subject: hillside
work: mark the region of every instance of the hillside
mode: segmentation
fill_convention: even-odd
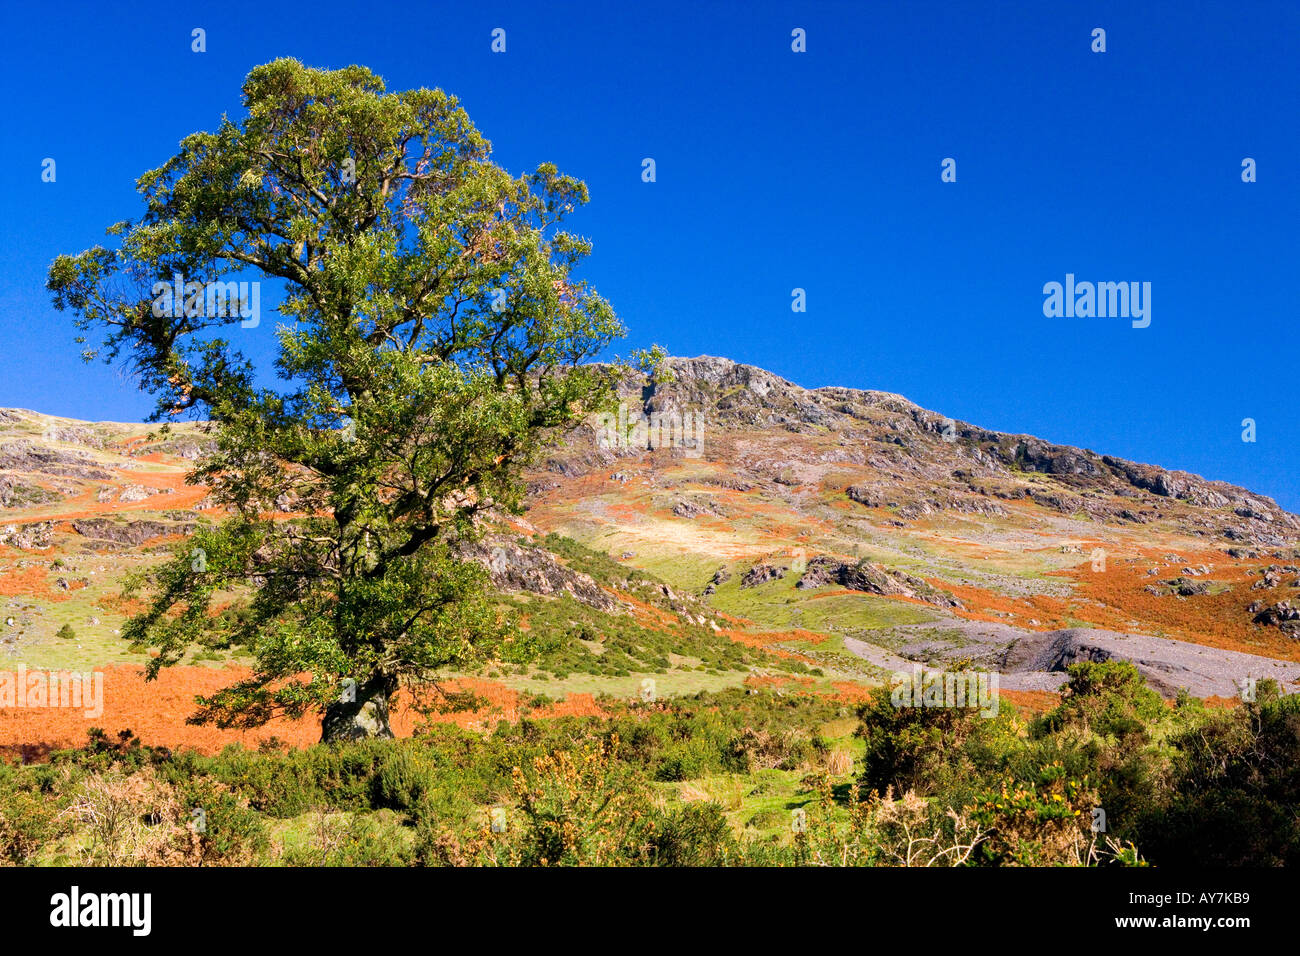
[[[1007,657],[983,647],[994,623],[1003,649],[1036,633],[1088,628],[1133,635],[1133,658],[1162,654],[1158,642],[1136,640],[1141,635],[1292,661],[1298,660],[1294,610],[1300,521],[1268,498],[1222,482],[948,420],[897,395],[840,388],[805,389],[753,367],[704,356],[667,362],[672,382],[627,381],[624,390],[628,417],[702,412],[706,425],[702,447],[599,448],[594,433],[576,434],[538,476],[529,520],[659,574],[674,586],[702,596],[711,606],[772,630],[766,642],[827,663],[846,664],[845,638],[922,659],[978,644],[983,658],[1007,665]],[[891,668],[898,661],[887,655],[867,655]]]
[[[1247,676],[1300,681],[1300,520],[1266,497],[1225,483],[946,419],[894,394],[841,388],[805,389],[749,365],[704,357],[668,360],[655,381],[631,378],[623,383],[624,422],[653,417],[662,434],[621,439],[584,425],[529,474],[529,505],[523,517],[501,521],[467,554],[488,566],[505,606],[519,614],[533,651],[457,679],[481,697],[480,706],[442,717],[469,726],[506,716],[599,710],[599,697],[671,696],[743,685],[852,697],[910,663],[972,662],[999,670],[1010,692],[1052,691],[1073,659],[1131,658],[1158,690],[1230,697]],[[170,426],[79,422],[11,408],[0,413],[0,667],[108,668],[118,687],[100,724],[213,747],[244,734],[183,727],[188,698],[247,665],[219,648],[201,647],[153,689],[138,683],[140,656],[116,636],[132,607],[118,598],[125,575],[168,554],[199,522],[221,520],[201,489],[183,478],[212,435],[202,423]],[[10,715],[0,728],[0,746],[31,745],[29,715]],[[290,741],[313,741],[315,727],[276,726],[267,729]],[[77,740],[85,728],[74,722],[46,733],[48,744]]]

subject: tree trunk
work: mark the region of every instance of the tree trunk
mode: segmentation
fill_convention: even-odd
[[[397,688],[397,681],[384,675],[376,675],[364,684],[355,687],[355,700],[340,700],[330,704],[325,711],[322,728],[322,742],[329,743],[343,741],[394,737],[389,722],[389,702]]]
[[[389,722],[389,702],[398,689],[398,679],[381,673],[371,676],[363,685],[352,684],[352,691],[327,706],[322,723],[322,743],[394,737]],[[355,554],[354,574],[365,574],[373,567],[375,560],[368,533],[363,530],[359,534],[353,529],[354,517],[360,505],[361,498],[354,485],[349,487],[343,501],[335,511],[335,520],[338,528],[340,555],[346,555],[351,548]],[[346,579],[339,579],[339,609],[344,607]],[[341,626],[336,612],[335,626],[337,634],[341,633]]]

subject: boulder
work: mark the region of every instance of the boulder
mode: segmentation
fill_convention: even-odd
[[[784,566],[779,566],[764,562],[759,562],[749,569],[741,579],[741,588],[751,588],[770,581],[782,578],[789,569]]]
[[[0,544],[27,550],[48,548],[52,542],[54,521],[43,521],[23,524],[12,524],[0,527]]]

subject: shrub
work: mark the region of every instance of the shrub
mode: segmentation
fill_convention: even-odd
[[[1060,706],[1041,719],[1040,727],[1053,732],[1072,725],[1103,737],[1123,738],[1131,735],[1146,736],[1150,725],[1165,716],[1165,708],[1161,697],[1146,686],[1140,673],[1134,665],[1125,661],[1107,661],[1102,663],[1080,662],[1069,666],[1069,680],[1061,691],[1063,700]]]
[[[1004,781],[998,791],[981,794],[965,812],[988,834],[977,850],[977,859],[987,864],[1037,866],[1069,864],[1084,865],[1095,860],[1097,836],[1092,833],[1093,808],[1100,806],[1100,797],[1086,782],[1068,777],[1059,763],[1043,769],[1037,780],[1028,782]]]
[[[983,717],[974,710],[949,707],[895,707],[887,694],[879,694],[858,710],[862,721],[857,732],[866,742],[861,781],[871,791],[882,795],[890,790],[900,794],[914,791],[922,795],[949,794],[959,806],[963,793],[978,785],[980,776],[1000,767],[1007,751],[1018,745],[1010,731],[1010,716],[1005,709],[994,717]]]
[[[384,758],[376,779],[376,805],[401,810],[412,810],[425,801],[436,788],[436,777],[431,766],[427,764],[413,747],[396,745]]]
[[[1273,681],[1259,682],[1256,702],[1207,715],[1204,720],[1180,732],[1172,740],[1176,755],[1165,801],[1146,808],[1139,827],[1141,844],[1155,862],[1167,865],[1230,866],[1280,866],[1300,864],[1300,820],[1296,813],[1297,794],[1300,790],[1300,694],[1281,697]]]
[[[560,751],[535,757],[527,767],[514,767],[512,784],[523,821],[517,845],[517,863],[528,866],[585,865],[631,865],[644,862],[648,796],[640,778],[615,762],[619,739],[615,738],[584,752]]]
[[[675,811],[658,813],[654,819],[649,851],[651,862],[661,866],[712,866],[723,865],[733,859],[737,850],[737,843],[721,807],[715,803],[704,801],[686,805]]]
[[[264,825],[256,812],[242,803],[235,795],[207,780],[193,782],[183,790],[183,805],[190,814],[191,830],[197,837],[197,854],[201,863],[231,865],[252,865],[269,847],[269,838]]]
[[[43,847],[63,833],[66,828],[60,816],[60,806],[40,795],[24,789],[10,789],[5,780],[0,779],[0,861],[12,864],[26,864]]]

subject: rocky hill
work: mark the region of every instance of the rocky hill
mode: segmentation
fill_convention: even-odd
[[[497,662],[475,677],[524,693],[637,695],[650,683],[663,695],[773,680],[831,694],[870,686],[901,667],[966,662],[1002,670],[1007,689],[1051,690],[1071,660],[1112,656],[1135,660],[1159,689],[1229,697],[1250,676],[1300,680],[1300,520],[1261,494],[1218,481],[952,420],[890,393],[840,388],[807,389],[756,368],[716,357],[668,359],[653,379],[632,375],[621,384],[622,407],[568,434],[528,475],[530,494],[524,516],[501,520],[464,555],[487,566],[503,603],[517,612],[537,647],[534,658]],[[202,522],[221,520],[202,487],[185,483],[185,474],[213,437],[204,423],[174,426],[164,433],[139,424],[81,422],[3,408],[0,421],[0,664],[79,668],[140,662],[116,635],[134,606],[119,597],[125,575],[162,558]],[[212,648],[195,648],[192,666],[240,665]]]
[[[862,658],[861,641],[891,651],[911,646],[902,630],[921,619],[949,633],[948,654],[932,639],[923,651],[934,662],[961,656],[973,622],[996,622],[1022,635],[1085,628],[1130,635],[1129,648],[1144,636],[1296,662],[1300,520],[1263,495],[1227,483],[949,419],[894,394],[835,387],[808,390],[762,370],[719,358],[668,359],[654,380],[633,375],[622,383],[622,409],[574,433],[535,476],[529,520],[656,573],[719,610],[788,638],[771,644],[831,666],[846,666],[846,657]],[[1189,681],[1201,690],[1232,694],[1232,681]],[[1152,654],[1150,674],[1161,670],[1159,643],[1128,655]]]
[[[629,406],[647,417],[696,412],[705,421],[705,442],[723,440],[718,452],[743,451],[729,462],[740,478],[792,487],[822,481],[840,465],[860,470],[862,480],[842,489],[849,498],[867,507],[895,509],[904,520],[945,512],[1002,515],[1007,501],[1029,501],[1065,515],[1084,514],[1088,519],[1113,524],[1162,523],[1200,537],[1275,546],[1292,545],[1300,536],[1300,520],[1266,497],[1237,486],[1021,435],[994,432],[929,411],[896,394],[836,387],[806,389],[757,368],[712,356],[666,361],[666,383],[630,378],[622,389]],[[730,446],[726,439],[756,433],[770,435],[770,457],[745,447]]]

